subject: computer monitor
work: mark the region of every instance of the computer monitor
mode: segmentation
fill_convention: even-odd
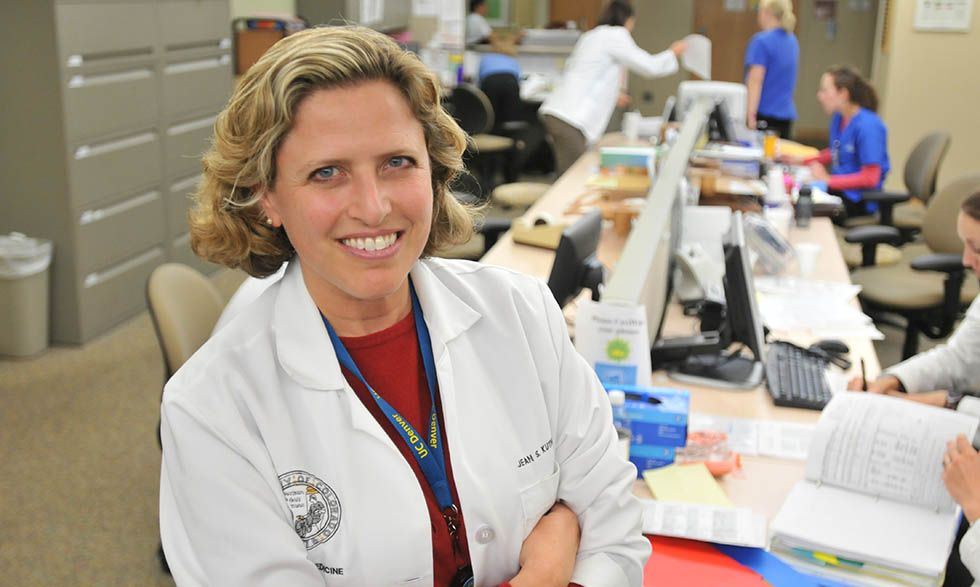
[[[764,331],[756,300],[748,248],[745,239],[741,212],[735,212],[732,217],[731,226],[724,245],[725,257],[725,271],[724,284],[726,305],[724,322],[716,338],[715,349],[706,344],[700,347],[690,346],[690,353],[685,359],[667,369],[672,378],[701,385],[737,389],[751,389],[761,384],[764,371],[762,362],[764,345]],[[739,348],[729,352],[728,347],[733,343],[740,343],[751,352],[751,356],[744,355]]]
[[[709,140],[723,142],[737,142],[738,136],[734,122],[729,112],[727,102],[721,100],[716,103],[709,117],[707,132]]]
[[[576,297],[583,288],[589,288],[592,292],[592,299],[598,301],[600,297],[600,287],[605,277],[605,269],[597,258],[596,253],[602,226],[602,211],[596,208],[563,230],[556,252],[554,261],[548,281],[548,285],[559,305],[563,306]]]
[[[692,80],[681,81],[678,87],[677,102],[678,119],[683,120],[693,105],[699,99],[705,97],[710,98],[713,103],[725,102],[728,116],[732,119],[732,125],[736,128],[744,128],[746,124],[745,120],[747,99],[747,90],[744,84],[728,82]]]
[[[676,103],[676,97],[672,95],[666,99],[662,117],[662,124],[665,124],[669,122],[677,122],[677,117],[675,105]]]

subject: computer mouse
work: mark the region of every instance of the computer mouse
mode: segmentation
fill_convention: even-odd
[[[838,355],[845,355],[849,353],[849,348],[847,344],[838,339],[825,339],[817,342],[810,346],[821,349],[829,354]]]

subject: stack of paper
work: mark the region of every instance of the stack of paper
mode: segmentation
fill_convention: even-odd
[[[770,420],[761,420],[695,413],[689,415],[688,432],[705,431],[723,431],[727,436],[730,448],[742,455],[773,457],[800,460],[806,460],[815,424]]]
[[[817,338],[858,338],[865,337],[875,340],[884,340],[884,335],[874,327],[872,319],[850,303],[860,290],[860,286],[826,281],[810,280],[794,277],[781,277],[759,276],[754,279],[758,307],[764,322],[770,329],[779,331],[810,330]]]
[[[717,543],[764,548],[767,544],[767,528],[765,516],[754,512],[746,508],[722,507],[686,503],[668,502],[656,500],[642,500],[644,505],[642,529],[644,534],[670,536]]]

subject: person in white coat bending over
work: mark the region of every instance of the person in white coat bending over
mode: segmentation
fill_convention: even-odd
[[[471,213],[453,198],[447,186],[461,168],[466,136],[440,105],[437,79],[418,59],[381,34],[361,27],[312,28],[283,38],[246,73],[218,118],[191,216],[192,246],[199,256],[261,278],[289,260],[286,274],[214,335],[166,384],[162,409],[161,536],[167,560],[179,585],[569,585],[639,585],[650,546],[640,529],[642,507],[631,491],[637,472],[619,453],[608,400],[593,371],[572,347],[559,306],[541,281],[505,269],[432,257],[441,248],[469,237],[473,228]]]
[[[596,27],[581,35],[566,63],[560,83],[546,99],[539,110],[541,120],[552,140],[556,153],[556,172],[563,173],[593,144],[603,135],[616,106],[626,106],[631,99],[624,91],[628,70],[646,77],[662,77],[678,72],[678,57],[688,48],[684,40],[674,42],[667,51],[651,54],[637,46],[631,35],[635,23],[634,8],[626,0],[613,0],[604,7]]]

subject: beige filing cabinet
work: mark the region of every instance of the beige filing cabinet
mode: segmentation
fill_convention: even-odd
[[[186,215],[189,197],[201,172],[200,155],[208,145],[216,115],[230,95],[232,83],[229,0],[36,0],[10,3],[0,26],[0,70],[4,71],[0,92],[0,136],[0,173],[5,213],[0,218],[0,233],[15,230],[55,241],[52,269],[52,341],[81,344],[145,308],[144,283],[154,267],[168,260],[182,261],[205,271],[213,269],[190,252]]]

